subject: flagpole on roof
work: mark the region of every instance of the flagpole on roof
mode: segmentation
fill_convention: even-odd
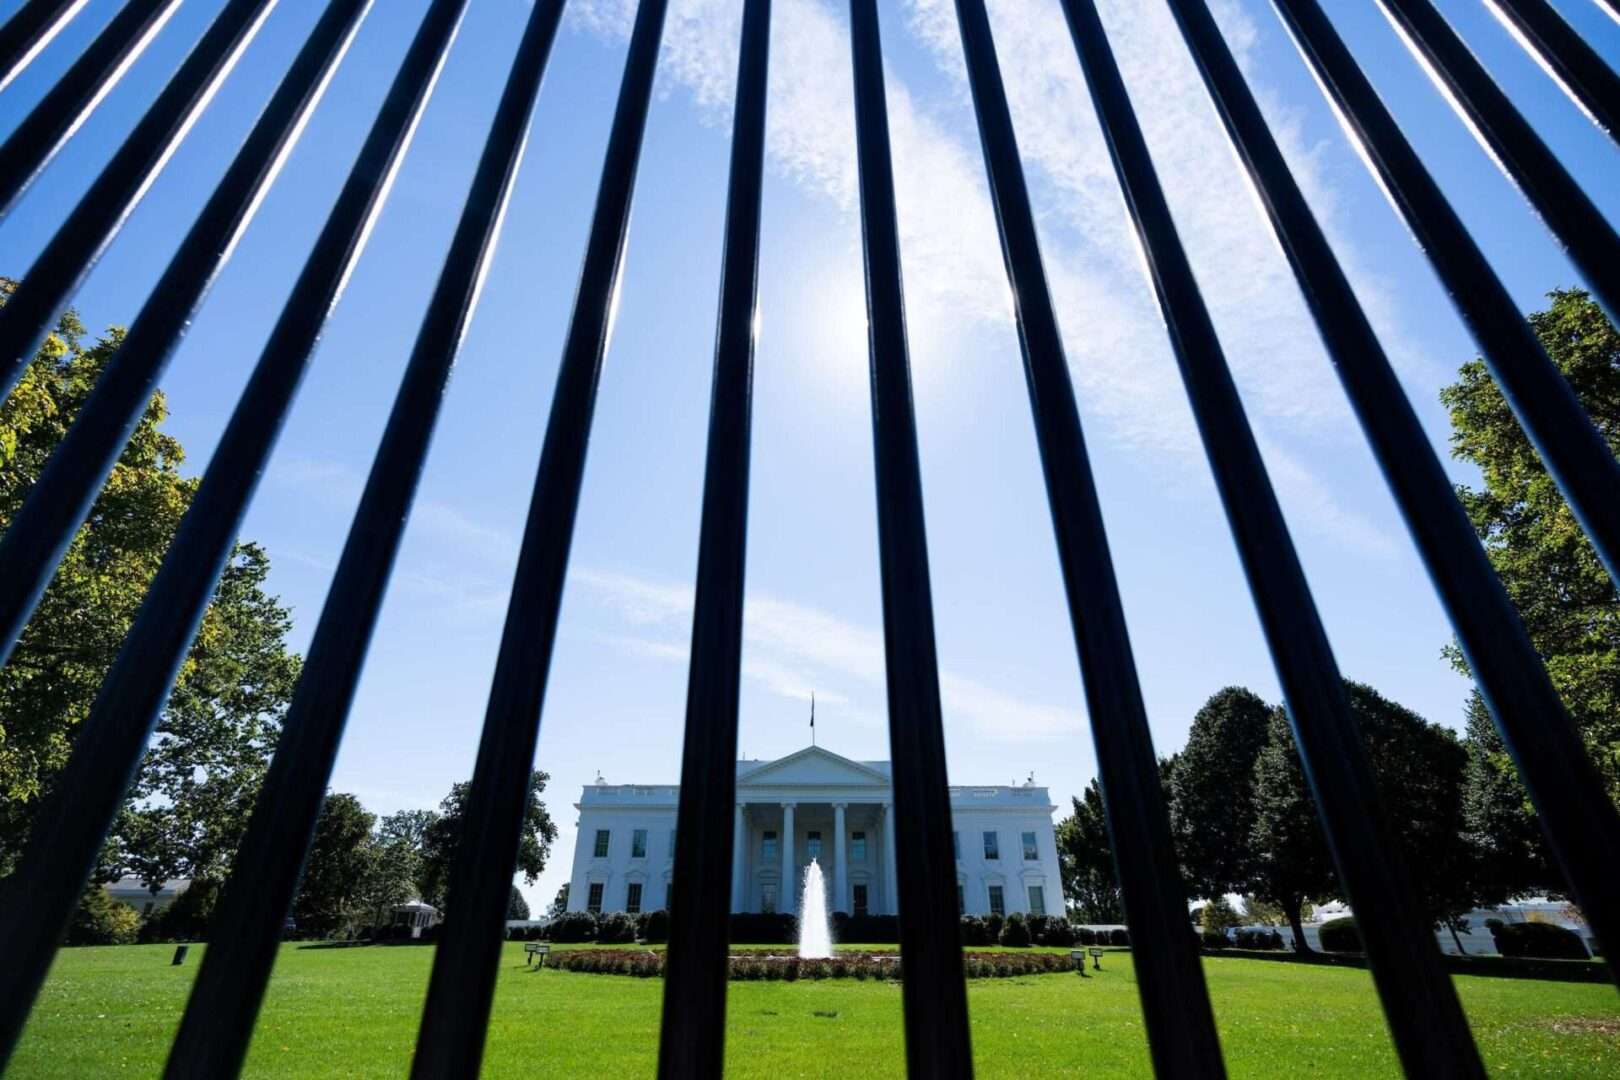
[[[810,727],[812,738],[812,746],[816,746],[815,723],[815,700],[814,691],[812,690],[811,698],[810,719]]]

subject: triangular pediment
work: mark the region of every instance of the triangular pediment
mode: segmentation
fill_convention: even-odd
[[[774,761],[763,763],[739,776],[738,783],[741,787],[799,785],[889,785],[889,778],[881,771],[818,747],[808,747],[800,751]]]

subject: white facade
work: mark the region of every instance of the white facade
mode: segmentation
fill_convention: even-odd
[[[737,806],[734,819],[733,911],[796,911],[805,868],[813,857],[820,863],[828,888],[828,910],[881,915],[897,911],[890,770],[889,762],[857,762],[814,746],[774,761],[742,760],[737,764]],[[1022,786],[951,787],[950,796],[957,849],[956,879],[962,910],[967,914],[1012,913],[1063,915],[1064,907],[1048,789],[1030,783]],[[582,789],[567,910],[638,913],[667,907],[673,873],[678,785],[613,785],[598,783]]]

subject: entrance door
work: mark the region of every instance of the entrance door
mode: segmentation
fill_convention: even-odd
[[[868,886],[864,884],[853,884],[853,914],[857,916],[865,916],[868,912]]]

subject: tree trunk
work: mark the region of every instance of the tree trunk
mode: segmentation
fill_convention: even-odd
[[[1303,900],[1288,898],[1281,902],[1289,922],[1293,937],[1295,951],[1300,954],[1308,954],[1313,952],[1309,945],[1304,933],[1301,915]]]
[[[1455,922],[1448,921],[1447,924],[1460,955],[1468,955],[1459,936]]]

